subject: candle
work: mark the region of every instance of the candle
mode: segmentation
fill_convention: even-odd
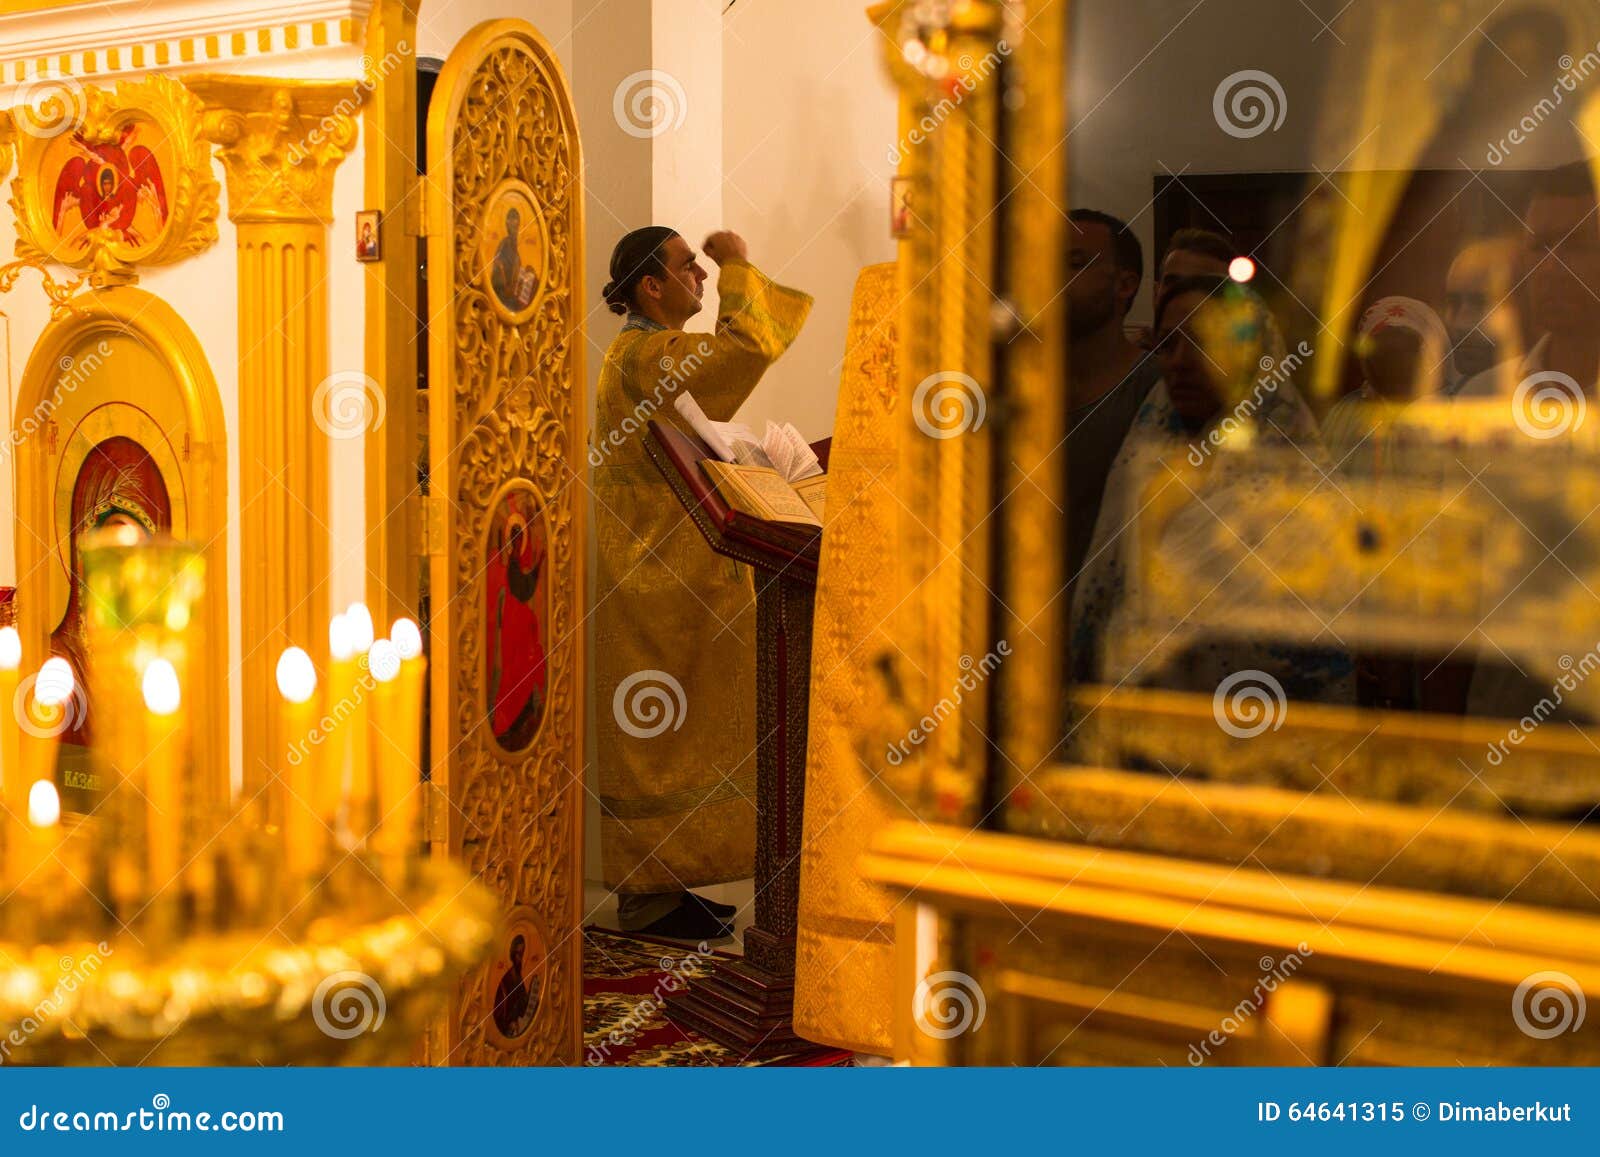
[[[6,851],[4,869],[0,882],[14,880],[25,835],[24,825],[28,792],[28,779],[21,764],[20,730],[15,711],[21,656],[20,638],[15,626],[0,627],[0,807],[4,814],[0,829]]]
[[[284,703],[282,710],[282,733],[287,743],[277,770],[280,782],[285,782],[283,820],[289,878],[299,883],[312,875],[319,863],[317,831],[320,826],[313,805],[313,778],[308,739],[315,721],[317,707],[315,702],[316,674],[310,657],[304,650],[292,646],[282,651],[276,669],[277,684]]]
[[[366,668],[373,679],[373,765],[378,783],[378,825],[373,830],[373,847],[384,860],[384,870],[391,880],[397,879],[398,860],[405,849],[398,815],[394,812],[402,795],[410,793],[410,777],[403,753],[395,744],[393,732],[397,715],[400,672],[400,654],[390,640],[380,638],[366,654]]]
[[[22,866],[22,875],[16,883],[21,884],[24,879],[34,876],[53,856],[60,846],[62,835],[60,824],[61,809],[59,795],[54,784],[45,778],[32,783],[29,791],[27,810],[29,829]]]
[[[353,686],[347,719],[350,735],[348,756],[350,789],[349,798],[351,831],[357,845],[367,840],[372,824],[373,789],[369,745],[369,698],[374,688],[369,669]],[[374,641],[373,625],[370,613],[364,605],[358,602],[350,604],[344,614],[350,632],[349,641],[355,654],[363,657],[366,666],[370,666],[370,650]]]
[[[325,718],[330,725],[329,734],[323,737],[328,750],[318,787],[318,811],[323,821],[332,824],[337,818],[340,800],[346,798],[351,786],[346,780],[349,768],[352,728],[347,714],[352,710],[358,673],[352,626],[346,616],[340,612],[331,619],[329,629],[329,684],[327,689]]]
[[[177,670],[169,660],[157,656],[146,665],[140,682],[145,711],[142,760],[146,817],[146,885],[148,900],[164,911],[171,911],[178,897],[170,894],[179,873],[183,844],[181,775],[183,766],[178,713],[182,697]]]
[[[407,782],[404,792],[387,813],[399,833],[399,845],[405,855],[411,855],[420,840],[417,820],[425,793],[421,786],[422,720],[426,686],[426,660],[422,655],[422,641],[419,629],[413,621],[403,618],[391,625],[390,636],[401,661],[397,683],[398,703],[392,737],[407,761]]]

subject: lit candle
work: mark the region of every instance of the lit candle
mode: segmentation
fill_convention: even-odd
[[[426,662],[422,655],[422,639],[417,624],[406,618],[394,621],[389,637],[401,661],[397,684],[398,705],[391,737],[406,761],[406,784],[398,799],[386,808],[385,817],[399,833],[398,845],[403,855],[411,855],[419,842],[418,817],[424,794],[421,783],[422,718],[425,698]]]
[[[305,754],[316,713],[316,673],[310,657],[303,649],[291,646],[282,652],[276,668],[277,685],[284,702],[282,713],[282,733],[287,743],[277,770],[280,782],[285,782],[283,820],[287,852],[287,865],[291,881],[302,881],[314,872],[319,862],[317,832],[319,826],[312,800],[313,787],[312,762]]]
[[[358,675],[357,653],[352,640],[353,630],[347,617],[340,612],[331,619],[329,629],[330,664],[324,716],[331,725],[329,734],[323,737],[327,752],[318,788],[318,810],[324,821],[332,824],[337,818],[340,799],[346,799],[350,786],[346,778],[349,769],[352,730],[348,714],[353,708],[354,693]]]
[[[147,898],[169,910],[178,898],[168,893],[177,880],[182,854],[182,807],[181,790],[182,760],[178,711],[182,698],[177,670],[169,660],[157,656],[146,665],[140,683],[146,711],[142,759],[146,814]]]
[[[59,795],[54,784],[45,778],[32,783],[29,791],[27,811],[29,830],[22,867],[22,878],[32,877],[50,860],[60,846],[62,835],[60,824],[61,809]]]
[[[403,754],[397,744],[398,683],[401,661],[397,648],[390,639],[378,639],[368,651],[368,670],[374,681],[373,693],[372,738],[377,796],[377,820],[371,844],[389,864],[399,850],[397,818],[390,815],[408,778]]]
[[[352,690],[347,719],[351,737],[348,751],[350,791],[350,828],[357,845],[365,841],[372,827],[373,787],[370,759],[369,702],[374,686],[369,670],[360,674]],[[349,641],[355,654],[362,657],[370,667],[370,649],[375,641],[371,614],[364,605],[358,602],[350,604],[344,614],[350,633]]]
[[[25,735],[20,739],[21,749],[20,761],[26,782],[54,778],[59,735],[70,725],[70,705],[76,690],[75,678],[70,664],[62,657],[52,656],[43,663],[34,677],[31,696],[26,695],[19,722]]]
[[[6,851],[4,871],[0,876],[0,883],[15,879],[15,870],[20,861],[28,793],[28,779],[21,764],[20,730],[15,711],[21,656],[20,638],[15,626],[0,627],[0,808],[5,812],[0,828]]]

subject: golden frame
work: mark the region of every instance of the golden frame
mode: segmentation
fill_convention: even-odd
[[[26,417],[35,434],[18,443],[15,547],[18,579],[18,626],[27,656],[46,657],[56,609],[38,578],[55,568],[57,458],[65,453],[32,417],[39,414],[51,422],[64,358],[87,341],[132,341],[168,367],[182,399],[183,428],[160,432],[186,464],[184,497],[174,496],[174,513],[181,503],[187,514],[187,539],[201,546],[206,568],[206,610],[200,624],[206,640],[195,668],[195,757],[213,801],[226,802],[229,792],[229,594],[227,559],[227,442],[220,393],[201,345],[180,315],[162,299],[135,287],[125,286],[83,293],[71,301],[71,312],[47,324],[30,353],[19,386],[13,429]],[[121,401],[108,395],[102,405]]]
[[[1600,901],[1581,879],[1600,879],[1600,832],[1402,803],[1403,791],[1383,799],[1065,765],[1053,756],[1064,701],[1093,706],[1105,702],[1106,688],[1065,688],[1060,659],[1060,553],[1038,545],[1060,541],[1060,361],[1032,355],[1065,346],[1064,317],[1029,308],[1050,298],[1049,263],[1032,260],[1034,252],[1061,252],[1059,228],[1068,209],[1059,94],[1066,86],[1065,61],[1034,55],[1023,75],[1025,98],[1007,116],[1011,158],[1030,178],[1013,196],[1019,201],[1002,243],[1010,252],[1014,305],[1032,339],[1011,375],[1012,403],[1030,419],[1010,426],[1002,452],[1013,466],[1006,492],[1004,556],[1028,562],[1008,569],[1000,596],[1002,624],[995,637],[1011,640],[1017,656],[1007,661],[1029,674],[1007,685],[1006,710],[991,732],[1003,757],[989,790],[1007,831],[1301,874],[1501,898],[1514,893],[1520,901],[1600,911]],[[1357,174],[1336,201],[1337,263],[1319,290],[1325,312],[1350,324],[1361,281],[1347,266],[1371,258],[1399,204],[1402,188]],[[1375,67],[1395,73],[1397,85],[1363,84],[1369,102],[1401,102],[1411,110],[1402,149],[1418,156],[1447,111],[1418,76],[1413,57],[1393,49],[1410,41],[1392,25],[1401,15],[1391,6],[1378,15],[1385,52]],[[1117,726],[1208,736],[1218,731],[1209,696],[1123,690],[1116,695]],[[1398,760],[1433,759],[1455,767],[1461,729],[1393,712]],[[1326,707],[1315,713],[1319,728],[1342,728],[1354,744],[1370,729],[1375,711]],[[1600,140],[1600,98],[1590,97],[1582,108],[1583,124]],[[1567,746],[1551,735],[1522,751],[1557,759]],[[1589,15],[1573,38],[1600,32],[1600,18]],[[1458,89],[1471,78],[1459,67],[1444,83]],[[958,150],[946,149],[945,165],[970,163]]]
[[[182,83],[159,73],[137,81],[120,81],[113,90],[95,86],[72,87],[70,96],[57,96],[75,114],[70,126],[51,126],[49,134],[33,135],[17,124],[17,112],[10,113],[12,144],[17,154],[17,170],[9,203],[16,217],[18,257],[91,269],[92,284],[102,286],[133,281],[137,266],[171,264],[204,251],[217,241],[221,186],[214,175],[210,145],[201,132],[201,103]],[[166,222],[154,237],[136,244],[105,228],[87,232],[83,248],[69,247],[51,220],[52,191],[44,189],[42,167],[56,138],[70,132],[96,144],[114,144],[125,127],[135,119],[151,123],[161,131],[175,161],[173,172],[163,174],[169,206]]]

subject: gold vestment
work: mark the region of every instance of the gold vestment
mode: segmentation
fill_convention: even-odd
[[[688,391],[712,420],[730,420],[769,366],[791,345],[810,311],[811,296],[774,283],[746,262],[729,262],[720,268],[718,317],[714,334],[626,327],[607,351],[599,378],[592,454],[598,553],[594,653],[603,873],[607,886],[624,893],[659,893],[753,876],[756,811],[754,594],[748,568],[713,553],[642,446],[651,417],[686,428],[672,405],[679,392]]]
[[[899,424],[894,421],[898,388],[896,350],[896,265],[890,262],[863,268],[854,291],[830,457],[826,514],[813,632],[804,831],[802,846],[795,1010],[795,1032],[809,1040],[884,1056],[890,1053],[892,1034],[893,923],[889,893],[865,879],[856,866],[874,833],[913,815],[873,780],[858,748],[880,730],[868,720],[883,719],[881,678],[872,669],[879,655],[899,652],[888,632],[900,596],[893,578],[896,523],[903,511],[894,494]]]

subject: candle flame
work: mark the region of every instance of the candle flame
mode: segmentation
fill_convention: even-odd
[[[343,614],[352,631],[352,644],[355,651],[367,651],[372,645],[375,637],[373,622],[370,612],[362,602],[352,602]]]
[[[368,653],[368,664],[371,674],[380,682],[391,682],[399,673],[401,662],[401,655],[396,645],[388,639],[379,639],[373,643]]]
[[[353,640],[354,630],[347,616],[342,613],[334,615],[329,626],[329,644],[331,657],[337,661],[346,661],[352,658],[357,651]]]
[[[309,655],[299,647],[292,646],[282,651],[276,669],[276,680],[282,697],[293,703],[304,703],[310,699],[316,688],[316,677],[315,670]]]
[[[142,691],[146,706],[154,715],[167,716],[176,712],[181,702],[181,691],[176,670],[171,662],[163,658],[155,658],[146,666],[142,680]]]
[[[15,626],[0,627],[0,669],[8,670],[15,670],[20,666],[22,651],[19,633]]]
[[[45,828],[52,827],[59,823],[61,810],[59,795],[53,783],[48,780],[41,779],[31,785],[28,798],[28,818],[30,825],[36,828]]]
[[[75,679],[71,666],[66,659],[53,655],[42,664],[35,681],[34,696],[40,704],[47,707],[58,707],[70,700],[75,688]]]
[[[399,618],[392,624],[389,638],[396,648],[402,661],[417,658],[422,653],[422,641],[418,625],[408,618]]]

